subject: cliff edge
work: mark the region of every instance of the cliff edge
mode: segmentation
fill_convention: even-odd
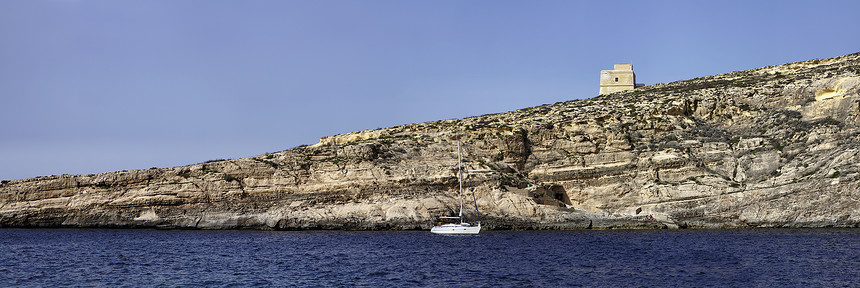
[[[557,103],[497,114],[392,127],[325,137],[317,144],[249,158],[216,161],[180,167],[80,175],[60,175],[0,182],[0,227],[143,227],[208,229],[424,229],[439,216],[457,212],[456,140],[464,144],[464,162],[470,169],[491,171],[470,176],[485,226],[492,229],[548,229],[644,227],[860,227],[860,57],[859,53],[834,58],[806,61],[649,86],[588,99]]]

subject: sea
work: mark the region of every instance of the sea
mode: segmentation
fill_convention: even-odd
[[[0,287],[860,287],[860,229],[732,229],[523,231],[483,231],[478,236],[441,236],[422,231],[237,231],[80,229],[8,229],[0,229]]]

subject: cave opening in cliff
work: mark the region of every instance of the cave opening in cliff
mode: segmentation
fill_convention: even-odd
[[[560,185],[554,185],[549,189],[551,193],[553,198],[567,205],[571,205],[571,202],[568,196],[564,187]]]

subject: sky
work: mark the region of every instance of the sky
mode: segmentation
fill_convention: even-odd
[[[22,1],[0,0],[0,179],[183,166],[212,160],[250,157],[316,143],[320,137],[361,130],[481,115],[597,96],[600,70],[609,70],[617,63],[633,63],[637,81],[648,85],[805,60],[834,57],[860,51],[857,22],[860,1],[481,1],[323,0],[319,1],[83,0]]]

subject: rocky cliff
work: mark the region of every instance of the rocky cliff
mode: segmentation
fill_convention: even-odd
[[[860,53],[833,58],[800,62],[649,86],[584,100],[569,101],[503,113],[409,125],[324,137],[319,143],[250,158],[212,161],[191,166],[83,175],[65,175],[6,181],[0,183],[0,227],[115,227],[297,229],[425,229],[438,216],[454,214],[458,209],[456,140],[463,142],[465,163],[471,170],[487,170],[469,175],[484,225],[490,228],[543,229],[635,227],[860,227]],[[475,220],[474,211],[466,215]]]

